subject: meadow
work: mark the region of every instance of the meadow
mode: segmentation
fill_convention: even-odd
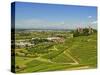
[[[72,70],[83,69],[87,69],[96,68],[97,66],[97,34],[96,32],[91,34],[91,35],[86,36],[82,36],[72,37],[73,34],[71,32],[65,31],[38,31],[24,32],[18,31],[20,32],[16,32],[15,35],[16,43],[19,40],[24,40],[24,42],[29,42],[35,45],[29,46],[28,45],[22,46],[16,46],[15,51],[15,65],[16,73],[37,72],[53,71]],[[48,40],[46,38],[50,37],[59,37],[58,39]],[[34,38],[36,39],[31,39]]]

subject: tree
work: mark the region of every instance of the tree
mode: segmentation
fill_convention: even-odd
[[[75,37],[79,36],[79,34],[78,30],[74,30],[76,31],[73,31],[73,36]]]
[[[89,29],[88,28],[84,28],[83,31],[83,35],[88,36],[89,34]]]

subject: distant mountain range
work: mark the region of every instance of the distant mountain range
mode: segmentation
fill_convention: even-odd
[[[54,31],[52,30],[57,31],[70,31],[75,29],[23,29],[19,28],[21,29],[15,29],[15,31]]]

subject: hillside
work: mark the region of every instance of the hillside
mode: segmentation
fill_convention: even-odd
[[[65,36],[65,41],[61,43],[57,43],[51,42],[50,41],[45,43],[43,42],[40,43],[35,45],[34,47],[28,48],[16,48],[16,71],[17,73],[26,72],[38,72],[47,71],[64,70],[71,70],[76,69],[95,68],[97,67],[96,63],[97,65],[97,35],[95,32],[94,34],[86,36],[82,36],[70,38],[66,38]],[[68,34],[64,32],[63,34],[67,34],[66,35]],[[49,34],[48,32],[48,35],[51,35],[51,33]],[[40,38],[42,36],[41,34]],[[34,34],[33,32],[32,34]],[[60,32],[59,33],[60,35]],[[46,36],[46,33],[45,34]],[[38,35],[39,37],[39,34]]]

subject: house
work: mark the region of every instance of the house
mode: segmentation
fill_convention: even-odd
[[[20,48],[25,47],[30,47],[35,45],[31,43],[24,40],[18,40],[15,42],[15,46],[18,47],[22,47]]]
[[[58,43],[64,42],[64,38],[58,37],[48,37],[47,40],[55,42],[60,42]]]

